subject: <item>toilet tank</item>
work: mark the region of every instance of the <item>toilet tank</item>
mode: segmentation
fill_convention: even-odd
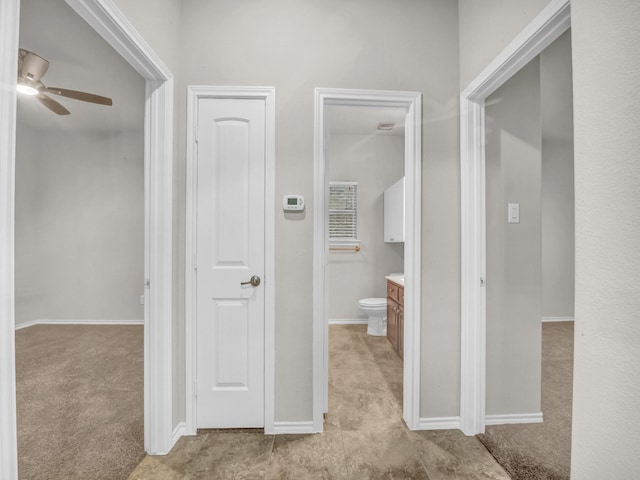
[[[400,243],[404,242],[405,236],[405,178],[403,177],[384,191],[384,242],[389,243]]]

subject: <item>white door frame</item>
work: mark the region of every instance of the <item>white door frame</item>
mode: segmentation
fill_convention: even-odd
[[[177,438],[172,428],[172,352],[171,348],[172,248],[173,92],[173,76],[124,16],[110,0],[67,0],[68,5],[102,36],[146,81],[144,145],[145,157],[145,250],[144,269],[146,288],[144,339],[144,423],[145,451],[151,454],[168,453]],[[17,73],[20,0],[5,0],[0,3],[0,165],[0,322],[0,424],[0,477],[4,479],[17,479],[17,456],[15,382],[15,319],[14,260],[15,198],[14,193],[15,171],[16,93],[14,86]]]
[[[263,281],[265,297],[265,340],[264,429],[266,434],[274,434],[275,410],[275,225],[275,87],[187,86],[187,141],[186,164],[186,255],[185,278],[186,284],[185,307],[186,397],[186,434],[195,435],[197,431],[196,378],[196,348],[197,342],[196,319],[196,271],[197,183],[197,145],[196,138],[198,118],[198,103],[200,99],[222,98],[231,99],[264,99],[266,106],[265,123],[265,268]]]
[[[333,105],[348,106],[365,106],[406,108],[404,165],[406,192],[406,229],[404,253],[405,295],[403,406],[403,417],[409,429],[420,429],[420,400],[421,260],[421,214],[422,152],[421,148],[422,130],[422,98],[420,93],[408,92],[315,88],[314,161],[314,250],[313,287],[313,432],[323,432],[323,413],[327,411],[328,397],[326,372],[328,367],[327,308],[327,267],[329,248],[326,208],[328,200],[328,170],[325,155],[325,137],[327,130],[325,107]]]
[[[485,99],[494,92],[570,27],[570,0],[552,0],[528,26],[462,91],[460,99],[461,123],[461,373],[461,393],[460,402],[461,430],[468,435],[483,433],[485,428],[486,406],[486,290],[483,285],[486,274],[486,254],[485,159]]]

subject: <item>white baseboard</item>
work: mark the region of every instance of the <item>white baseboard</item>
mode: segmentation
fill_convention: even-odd
[[[485,420],[485,425],[519,424],[542,423],[543,421],[543,412],[527,414],[515,414],[493,415],[486,415]]]
[[[452,417],[436,417],[420,418],[418,428],[420,430],[441,430],[456,429],[460,429],[461,426],[460,421],[460,416],[454,416]]]
[[[50,325],[143,325],[145,320],[97,320],[75,319],[39,319],[19,324],[16,324],[15,329],[18,330],[32,326],[45,324]]]
[[[329,319],[329,324],[332,325],[349,325],[364,324],[368,324],[368,319]]]
[[[564,322],[569,321],[573,322],[574,321],[574,317],[542,317],[542,322]]]
[[[280,422],[276,421],[274,424],[273,434],[307,434],[318,433],[314,428],[313,421],[304,421],[284,422]]]
[[[30,327],[37,324],[37,321],[29,321],[31,322],[27,322],[15,325],[15,330],[19,330],[25,328]]]
[[[186,423],[183,421],[178,423],[173,432],[171,436],[168,454],[182,436],[186,435]]]

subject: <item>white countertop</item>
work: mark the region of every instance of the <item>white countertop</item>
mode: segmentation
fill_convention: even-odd
[[[404,287],[404,276],[386,276],[385,278],[399,285]]]

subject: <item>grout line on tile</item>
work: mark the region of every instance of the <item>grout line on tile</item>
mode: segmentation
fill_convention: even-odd
[[[431,480],[431,475],[430,477],[429,471],[418,449],[417,442],[412,438],[411,431],[406,426],[405,430],[405,434],[408,439],[410,443],[413,447],[416,455],[426,474],[428,479]]]
[[[270,472],[272,465],[272,463],[274,452],[275,441],[276,435],[272,435],[271,443],[269,452],[269,456],[266,463],[265,468],[265,474],[264,478],[265,480],[269,480],[270,476]]]
[[[340,428],[339,432],[341,440],[342,448],[342,457],[343,471],[345,478],[347,478],[348,472],[347,458],[346,451],[344,436],[344,432]]]

